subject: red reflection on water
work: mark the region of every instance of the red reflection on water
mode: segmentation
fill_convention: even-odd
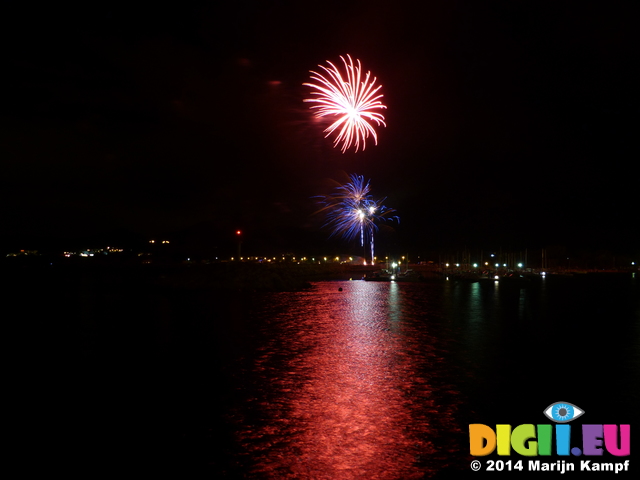
[[[263,424],[245,433],[244,441],[256,463],[253,472],[258,478],[306,478],[325,479],[376,478],[422,478],[438,466],[429,464],[428,458],[436,453],[430,439],[432,435],[431,418],[448,417],[447,406],[438,413],[429,383],[420,368],[433,352],[428,337],[412,338],[413,331],[404,322],[398,285],[394,283],[350,282],[338,293],[336,283],[322,283],[280,316],[282,330],[280,337],[266,349],[255,368],[270,386],[261,407]],[[439,418],[436,424],[448,424]]]

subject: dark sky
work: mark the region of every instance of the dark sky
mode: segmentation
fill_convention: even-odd
[[[146,237],[187,231],[207,239],[242,228],[247,250],[292,250],[342,248],[323,231],[311,196],[330,192],[331,182],[354,172],[370,179],[374,197],[386,197],[401,219],[392,232],[381,232],[381,246],[407,252],[462,245],[490,248],[533,248],[555,245],[637,252],[637,153],[630,133],[637,130],[637,79],[631,73],[637,63],[630,2],[520,2],[504,1],[346,2],[234,2],[234,7],[177,2],[171,7],[121,7],[103,4],[74,9],[60,6],[6,8],[2,59],[5,97],[0,111],[1,223],[3,248],[127,232]],[[369,143],[365,152],[341,154],[323,134],[304,102],[309,71],[346,53],[360,59],[382,85],[387,127],[378,129],[378,146]]]

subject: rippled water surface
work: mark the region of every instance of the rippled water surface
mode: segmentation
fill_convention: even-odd
[[[260,419],[258,425],[241,425],[239,438],[254,464],[253,475],[268,478],[421,478],[425,471],[434,471],[454,462],[447,450],[453,449],[452,440],[460,434],[459,424],[454,421],[462,398],[454,383],[455,367],[446,363],[449,335],[441,326],[437,314],[421,307],[419,296],[425,291],[394,283],[363,282],[317,283],[312,290],[298,295],[282,294],[273,297],[261,314],[267,320],[268,337],[248,375],[257,386],[256,396],[250,400]]]
[[[241,374],[252,387],[252,395],[238,406],[237,437],[251,478],[422,478],[468,471],[468,423],[545,423],[540,411],[555,401],[570,399],[592,413],[592,421],[613,421],[608,413],[612,401],[620,415],[618,422],[628,421],[638,402],[640,335],[637,283],[613,277],[606,279],[551,278],[531,284],[455,283],[416,284],[365,282],[317,282],[311,290],[300,294],[271,294],[254,314],[259,318],[259,349]]]
[[[170,472],[174,478],[238,478],[261,479],[406,479],[455,477],[469,471],[468,423],[548,423],[541,412],[554,401],[570,401],[585,410],[584,421],[590,423],[634,423],[638,418],[640,371],[640,299],[638,278],[627,275],[587,275],[573,278],[550,278],[523,284],[467,282],[397,283],[353,281],[314,283],[311,289],[295,293],[229,293],[105,287],[91,278],[52,277],[31,288],[41,289],[38,303],[18,281],[14,300],[22,305],[21,323],[29,330],[28,345],[13,356],[30,375],[17,374],[17,391],[24,394],[21,406],[26,464],[93,473],[111,469],[142,474]]]

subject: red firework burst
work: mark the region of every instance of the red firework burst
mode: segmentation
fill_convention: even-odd
[[[362,70],[360,60],[356,66],[348,54],[346,59],[341,56],[346,72],[346,78],[335,65],[328,61],[329,68],[319,65],[326,73],[327,77],[311,70],[311,79],[318,83],[308,83],[302,84],[312,88],[312,97],[303,101],[316,103],[310,107],[315,110],[316,117],[337,117],[329,127],[324,130],[326,137],[337,131],[334,141],[334,147],[341,143],[343,153],[353,145],[356,153],[361,145],[364,151],[366,139],[371,135],[377,145],[377,135],[372,123],[385,126],[383,115],[376,110],[387,109],[380,100],[384,96],[378,93],[382,85],[375,86],[376,77],[372,77],[369,71],[362,79]]]

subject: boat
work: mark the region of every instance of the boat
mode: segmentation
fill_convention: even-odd
[[[482,279],[482,275],[476,272],[466,271],[462,271],[460,272],[456,272],[445,274],[445,277],[449,280],[461,281],[466,282],[476,282]]]
[[[370,281],[388,281],[395,280],[395,275],[388,270],[384,269],[379,271],[374,272],[370,275],[364,274],[361,280]]]
[[[508,272],[503,275],[501,275],[496,279],[501,283],[507,284],[511,285],[524,286],[531,284],[531,278],[520,273],[516,272]]]
[[[396,275],[395,281],[402,282],[421,282],[425,280],[423,275],[411,269],[407,269],[405,272],[401,272]]]
[[[408,269],[404,272],[393,273],[392,271],[385,269],[375,272],[369,276],[365,274],[362,278],[362,280],[369,281],[385,281],[408,282],[420,282],[425,280],[423,275],[410,269]]]

